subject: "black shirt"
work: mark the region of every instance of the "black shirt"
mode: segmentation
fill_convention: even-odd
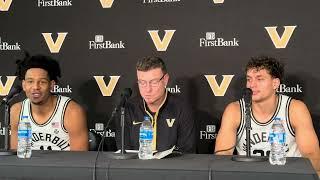
[[[194,115],[190,106],[181,99],[176,95],[175,95],[168,92],[165,100],[158,112],[152,114],[147,110],[146,105],[142,97],[139,96],[132,98],[127,102],[125,112],[126,110],[125,125],[125,148],[128,149],[139,150],[139,132],[141,123],[144,119],[144,115],[150,116],[153,123],[154,129],[156,128],[156,133],[154,133],[154,139],[156,137],[156,151],[162,151],[167,150],[171,148],[175,145],[178,150],[185,153],[195,153],[196,146],[195,139],[195,128]],[[121,144],[120,140],[121,132],[119,127],[117,131],[116,137],[118,149],[120,149]]]

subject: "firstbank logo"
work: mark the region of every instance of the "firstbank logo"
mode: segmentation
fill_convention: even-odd
[[[103,8],[111,8],[114,1],[115,0],[100,0],[100,2]]]
[[[166,87],[167,91],[169,91],[171,93],[177,93],[175,94],[181,93],[181,90],[179,86],[178,88],[178,85],[173,86],[175,87]]]
[[[109,76],[110,78],[108,85],[107,86],[104,80],[104,76],[94,76],[95,79],[103,96],[111,96],[113,93],[114,89],[117,84],[120,77],[121,76]]]
[[[65,7],[72,6],[72,0],[38,0],[38,7]]]
[[[297,26],[284,26],[284,31],[281,37],[280,37],[278,32],[277,31],[277,26],[273,26],[271,27],[265,27],[273,43],[276,48],[286,48],[287,45],[294,31]]]
[[[70,85],[65,86],[67,87],[61,87],[58,85],[54,85],[53,90],[50,92],[57,93],[72,93],[72,87],[71,89]]]
[[[64,41],[66,36],[69,33],[65,32],[60,32],[62,33],[58,33],[58,36],[55,42],[53,41],[52,37],[52,33],[42,33],[43,36],[48,46],[51,53],[59,53],[59,52]]]
[[[225,40],[224,38],[220,37],[216,37],[216,33],[214,32],[206,32],[206,38],[200,38],[200,47],[220,47],[239,46],[239,40],[235,38],[232,38],[232,40]]]
[[[169,3],[176,2],[180,2],[180,0],[143,0],[144,5],[146,3]]]
[[[212,140],[216,138],[217,135],[216,130],[216,126],[214,125],[207,125],[206,127],[206,131],[200,131],[200,139]]]
[[[3,42],[0,36],[0,50],[3,51],[8,51],[21,50],[20,45],[17,41],[15,44],[9,44],[8,42],[4,41]]]
[[[5,127],[3,127],[2,126],[1,123],[0,124],[1,125],[0,128],[1,126],[2,128],[0,130],[0,135],[3,136],[5,135]],[[11,134],[11,131],[9,129],[9,134]]]
[[[0,11],[8,11],[12,2],[12,0],[0,0]]]
[[[12,87],[14,82],[16,78],[16,76],[6,76],[7,81],[6,82],[4,85],[2,81],[2,76],[0,76],[0,96],[6,96],[9,92],[11,88]]]
[[[165,34],[162,40],[160,39],[159,34],[158,35],[159,30],[148,30],[149,33],[155,46],[156,46],[157,51],[166,51],[169,44],[172,38],[174,33],[177,30],[165,30]]]
[[[280,84],[279,88],[278,88],[277,92],[284,93],[301,93],[303,92],[302,87],[303,86],[301,86],[298,84],[297,84],[294,86],[288,86],[284,84]]]
[[[125,43],[122,41],[121,40],[117,42],[113,42],[108,40],[109,41],[104,41],[104,36],[102,35],[95,35],[95,40],[93,41],[89,41],[89,49],[124,49],[125,47]]]
[[[207,81],[209,84],[211,89],[215,96],[224,96],[230,84],[232,79],[233,79],[234,75],[222,75],[223,78],[221,84],[219,85],[216,79],[216,75],[203,75],[206,77]]]
[[[103,136],[104,130],[104,124],[102,123],[95,123],[95,129],[89,129],[89,130],[101,135],[102,136]],[[105,137],[115,137],[115,131],[114,133],[111,129],[107,129],[109,130],[106,130],[105,135]]]

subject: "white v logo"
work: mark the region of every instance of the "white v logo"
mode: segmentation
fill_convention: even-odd
[[[168,127],[172,127],[175,121],[175,119],[166,119]]]

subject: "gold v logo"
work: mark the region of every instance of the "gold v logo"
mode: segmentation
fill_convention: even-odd
[[[62,32],[64,33],[58,33],[58,36],[55,42],[53,40],[51,35],[53,34],[51,33],[42,33],[43,37],[44,37],[47,44],[51,53],[59,53],[61,47],[64,41],[67,34],[69,33],[65,32]]]
[[[2,76],[0,76],[0,96],[4,96],[8,94],[10,90],[13,85],[14,82],[16,78],[16,76],[6,76],[7,78],[7,80],[4,86],[2,81],[2,79],[1,81]]]
[[[106,84],[104,80],[104,76],[94,76],[95,79],[103,96],[111,96],[118,81],[120,77],[121,76],[109,76],[110,78],[110,80],[107,87]]]
[[[8,11],[12,2],[12,0],[0,0],[0,11]]]
[[[235,75],[222,75],[223,77],[223,79],[220,85],[220,87],[218,84],[216,80],[216,75],[205,75],[206,78],[215,96],[224,96],[228,87],[229,87],[231,81],[234,76]]]
[[[111,8],[112,4],[113,4],[114,0],[100,0],[100,2],[103,8]]]
[[[285,29],[282,35],[282,37],[280,37],[276,29],[277,29],[277,26],[272,26],[274,27],[265,27],[273,43],[276,48],[286,48],[287,45],[296,27],[297,26],[284,26]]]
[[[148,31],[156,47],[157,51],[166,51],[167,48],[172,38],[174,33],[177,30],[165,30],[165,34],[162,41],[160,38],[158,32],[160,31],[158,30],[150,30]]]
[[[224,3],[224,0],[214,0],[212,1],[216,4],[219,4]]]
[[[166,119],[166,121],[169,128],[170,126],[170,129],[173,125],[175,121],[175,119]]]

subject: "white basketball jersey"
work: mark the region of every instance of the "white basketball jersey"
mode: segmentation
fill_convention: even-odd
[[[275,117],[277,117],[281,119],[283,123],[285,129],[286,135],[286,153],[287,157],[300,157],[301,155],[298,149],[295,139],[295,133],[290,123],[289,116],[289,108],[291,97],[279,94],[278,102],[276,110],[273,116],[269,121],[265,123],[261,123],[256,120],[251,112],[251,126],[252,126],[250,142],[251,142],[251,155],[256,156],[268,156],[270,152],[270,145],[268,142],[269,133]],[[246,143],[245,120],[245,106],[244,99],[240,99],[241,119],[240,125],[237,134],[237,141],[240,140],[236,147],[237,151],[239,155],[246,155]]]
[[[70,145],[69,136],[67,131],[64,127],[64,114],[68,103],[71,99],[68,97],[57,95],[57,102],[54,110],[52,114],[49,118],[44,124],[40,124],[36,123],[32,116],[31,111],[31,105],[29,99],[25,99],[22,103],[22,109],[20,115],[20,121],[22,116],[29,116],[30,118],[32,129],[32,149],[35,150],[66,150],[64,151],[70,150]]]

